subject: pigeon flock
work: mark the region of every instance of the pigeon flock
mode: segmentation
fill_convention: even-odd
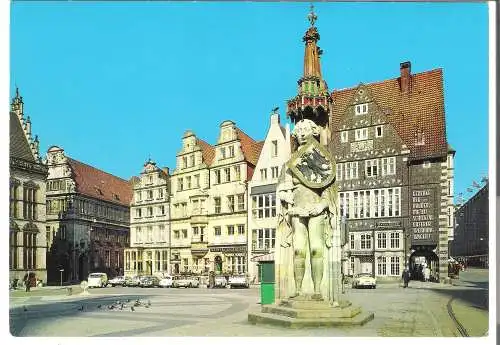
[[[128,299],[123,301],[118,300],[111,304],[104,306],[101,304],[97,304],[97,310],[121,310],[119,311],[125,310],[129,310],[133,312],[139,307],[150,308],[152,304],[150,300],[144,301],[137,299],[134,301],[130,300],[132,299]],[[77,310],[82,312],[86,310],[86,306],[82,304]]]

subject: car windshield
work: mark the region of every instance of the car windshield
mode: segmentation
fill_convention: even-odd
[[[357,277],[372,277],[371,274],[367,273],[360,273],[362,274],[358,274]]]
[[[89,278],[100,278],[104,276],[102,273],[93,273],[89,275]]]

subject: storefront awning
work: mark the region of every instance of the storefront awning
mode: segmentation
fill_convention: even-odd
[[[253,262],[259,262],[270,261],[274,261],[274,253],[270,253],[268,254],[262,255],[254,257],[250,260]]]

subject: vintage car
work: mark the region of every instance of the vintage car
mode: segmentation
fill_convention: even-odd
[[[376,278],[375,278],[369,273],[361,273],[355,275],[352,282],[352,288],[353,288],[367,287],[375,289],[376,287]]]
[[[154,276],[145,276],[141,278],[140,282],[140,286],[141,288],[150,287],[159,287],[159,285],[160,281],[158,277]]]
[[[123,284],[124,287],[136,287],[140,285],[140,277],[138,276],[134,276],[132,277],[125,277],[125,280]]]
[[[173,279],[172,286],[177,288],[181,287],[190,288],[195,287],[199,287],[199,281],[196,277],[186,276],[175,276]]]
[[[107,286],[108,282],[108,278],[106,273],[90,273],[88,277],[88,287],[91,288],[96,287],[100,287],[102,288]]]
[[[125,277],[121,276],[118,276],[108,281],[108,285],[111,285],[112,287],[119,286],[123,286],[125,282]]]
[[[214,283],[214,287],[217,288],[225,288],[227,285],[227,279],[223,276],[215,276]]]
[[[159,286],[163,288],[171,288],[173,283],[173,277],[168,275],[167,275],[161,279],[159,283]]]
[[[247,276],[242,274],[240,275],[236,275],[230,276],[228,282],[229,288],[233,288],[237,287],[244,288],[249,288],[249,280]]]

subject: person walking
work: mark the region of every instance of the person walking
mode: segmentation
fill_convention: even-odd
[[[423,271],[424,277],[424,281],[427,282],[430,280],[430,269],[429,267],[425,267]]]
[[[30,286],[31,284],[29,274],[26,274],[24,277],[25,288],[26,290],[24,291],[29,292],[30,290]]]
[[[406,288],[408,287],[408,285],[410,278],[410,273],[407,267],[403,271],[402,275],[403,283],[404,283],[403,287]]]

